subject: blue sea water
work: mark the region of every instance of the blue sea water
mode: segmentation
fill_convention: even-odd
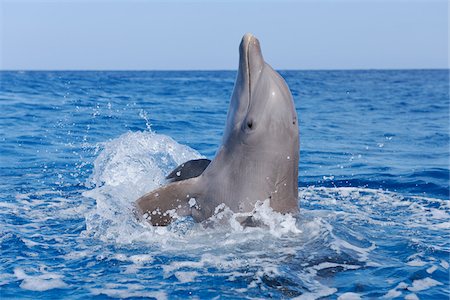
[[[131,209],[134,199],[163,183],[165,174],[178,164],[195,157],[213,157],[220,142],[236,72],[229,71],[133,72],[0,72],[0,298],[49,299],[121,298],[198,299],[286,298],[309,299],[449,299],[450,214],[449,183],[449,70],[377,71],[281,71],[292,91],[300,123],[299,204],[301,214],[297,217],[278,215],[264,204],[255,211],[263,226],[243,229],[234,219],[232,213],[214,217],[207,227],[184,220],[166,228],[153,227],[136,221]]]

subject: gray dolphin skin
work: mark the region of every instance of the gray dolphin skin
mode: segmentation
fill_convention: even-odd
[[[248,32],[242,39],[239,49],[239,68],[228,112],[222,143],[212,161],[198,160],[185,163],[175,169],[170,176],[171,182],[143,196],[136,201],[136,213],[153,225],[166,226],[176,217],[190,216],[198,223],[212,216],[219,205],[224,204],[234,212],[252,212],[258,200],[263,201],[269,198],[271,209],[281,213],[298,213],[298,173],[299,151],[299,132],[296,112],[290,91],[283,78],[264,61],[258,39]],[[185,173],[194,175],[179,176]]]

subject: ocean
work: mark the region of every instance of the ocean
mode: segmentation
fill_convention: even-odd
[[[246,299],[277,298],[291,299],[449,299],[450,210],[449,187],[449,70],[362,70],[358,71],[281,71],[292,92],[299,119],[300,139],[299,186],[298,194],[300,213],[297,217],[279,215],[263,204],[254,212],[261,221],[261,227],[243,228],[230,213],[210,220],[208,226],[185,219],[166,227],[152,227],[135,220],[131,205],[138,197],[162,184],[166,175],[179,164],[189,159],[202,157],[213,158],[220,143],[236,71],[111,71],[93,72],[1,71],[0,77],[0,299],[98,299],[121,298],[178,299]]]

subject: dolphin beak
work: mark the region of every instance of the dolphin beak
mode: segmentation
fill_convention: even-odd
[[[240,59],[239,68],[242,73],[243,78],[248,82],[249,91],[251,94],[251,86],[252,82],[256,82],[263,68],[265,63],[262,54],[260,44],[258,40],[255,36],[250,33],[246,33],[243,37],[239,47]]]

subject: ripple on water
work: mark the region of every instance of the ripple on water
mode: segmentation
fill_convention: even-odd
[[[193,296],[208,298],[220,295],[227,297],[297,297],[301,299],[312,299],[334,295],[342,299],[441,296],[448,282],[448,241],[450,209],[449,201],[426,197],[404,195],[379,189],[345,187],[339,188],[311,187],[299,189],[300,214],[296,217],[279,214],[271,210],[267,201],[260,201],[253,214],[262,226],[256,227],[243,227],[235,219],[241,216],[224,208],[204,224],[197,224],[188,218],[179,220],[164,229],[139,222],[133,217],[132,204],[139,196],[163,183],[164,175],[175,166],[189,159],[201,157],[195,150],[177,143],[169,137],[149,132],[130,132],[101,145],[88,186],[79,190],[46,190],[24,194],[17,194],[15,203],[0,203],[6,217],[16,219],[16,224],[3,227],[0,244],[6,250],[4,270],[0,277],[0,285],[9,289],[15,285],[28,292],[46,292],[50,295],[69,295],[75,289],[85,296],[102,295],[116,298],[139,297],[151,297],[159,299]]]

